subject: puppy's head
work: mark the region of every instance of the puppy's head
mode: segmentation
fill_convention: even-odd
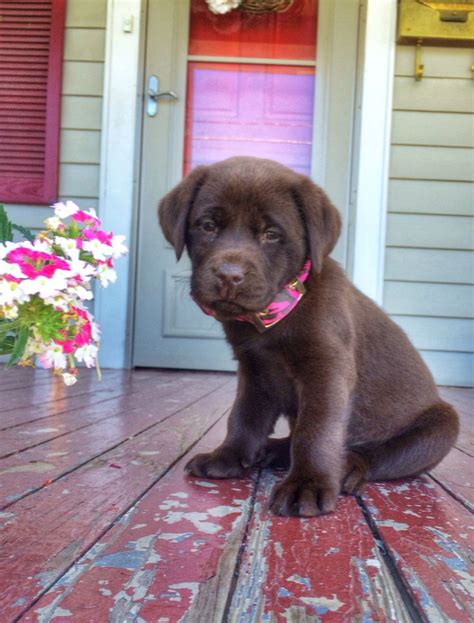
[[[322,190],[307,178],[273,161],[247,157],[236,157],[208,166],[197,167],[177,186],[164,197],[159,206],[160,223],[166,238],[173,246],[179,259],[186,245],[193,267],[191,286],[194,297],[202,304],[213,309],[220,319],[229,319],[243,313],[260,311],[267,306],[282,287],[299,272],[305,260],[309,255],[314,271],[320,272],[325,258],[332,250],[339,236],[341,224],[339,213]]]

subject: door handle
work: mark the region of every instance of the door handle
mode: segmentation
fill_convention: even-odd
[[[178,100],[178,95],[172,90],[160,92],[159,89],[159,80],[157,76],[151,75],[148,80],[147,100],[146,107],[146,111],[149,117],[153,117],[157,114],[158,106],[158,100],[162,98],[168,97],[174,100]]]

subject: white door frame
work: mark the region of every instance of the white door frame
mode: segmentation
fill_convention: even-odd
[[[136,238],[135,223],[138,201],[137,175],[139,166],[142,104],[142,50],[146,3],[142,0],[107,0],[107,12],[102,117],[99,205],[99,216],[105,229],[126,236],[126,243],[130,250],[130,254],[116,263],[118,278],[117,282],[105,290],[97,288],[94,306],[94,313],[101,327],[101,341],[100,362],[103,367],[116,368],[131,367],[131,330],[133,319],[134,268],[135,262],[134,243]]]
[[[105,228],[126,236],[132,251],[128,257],[119,261],[117,268],[119,279],[110,289],[98,291],[94,309],[96,317],[102,328],[101,364],[105,367],[119,368],[131,366],[131,344],[135,254],[132,247],[136,238],[135,223],[138,206],[137,169],[139,164],[142,105],[142,50],[145,28],[145,0],[108,0],[103,105],[99,214]],[[355,178],[356,194],[353,239],[353,278],[358,287],[380,303],[382,293],[388,163],[395,41],[396,0],[366,0],[366,22],[364,48],[364,68],[362,74],[359,148],[354,161],[358,162],[358,172]],[[326,63],[337,58],[337,20],[325,25],[325,15],[332,13],[326,9],[331,4],[343,4],[343,0],[321,0],[320,31],[328,45]],[[319,108],[322,112],[316,135],[322,145],[330,113],[322,98]],[[328,170],[338,164],[326,162],[316,173],[316,179],[326,186],[330,183]],[[326,77],[322,74],[323,90],[329,87]],[[352,137],[342,137],[350,142]]]
[[[362,69],[360,77],[360,106],[358,126],[358,143],[354,157],[356,172],[352,189],[355,197],[353,213],[352,264],[351,276],[354,283],[361,291],[378,303],[382,305],[386,231],[387,197],[389,174],[389,158],[393,94],[397,5],[397,0],[367,0],[364,7],[365,37],[362,43]]]

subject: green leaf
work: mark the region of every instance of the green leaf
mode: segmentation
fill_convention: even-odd
[[[13,240],[12,224],[9,220],[3,205],[0,203],[0,243]]]
[[[9,359],[6,364],[6,368],[12,367],[20,359],[23,354],[28,340],[29,334],[29,330],[27,326],[22,326],[19,330],[17,336],[11,355]]]
[[[0,355],[9,355],[12,353],[15,343],[15,338],[12,336],[8,336],[1,340],[0,341]]]
[[[34,242],[35,239],[35,235],[29,229],[19,225],[12,224],[12,229],[17,231],[22,234],[23,237],[30,242]]]

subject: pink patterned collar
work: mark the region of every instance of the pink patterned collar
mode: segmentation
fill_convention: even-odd
[[[288,315],[297,305],[306,292],[306,288],[304,284],[308,277],[311,267],[311,263],[309,258],[305,263],[300,273],[280,290],[273,301],[263,310],[259,312],[246,314],[236,317],[236,320],[241,321],[248,322],[254,325],[259,332],[263,332],[275,325]],[[205,314],[212,316],[216,316],[215,312],[210,308],[195,301]]]

